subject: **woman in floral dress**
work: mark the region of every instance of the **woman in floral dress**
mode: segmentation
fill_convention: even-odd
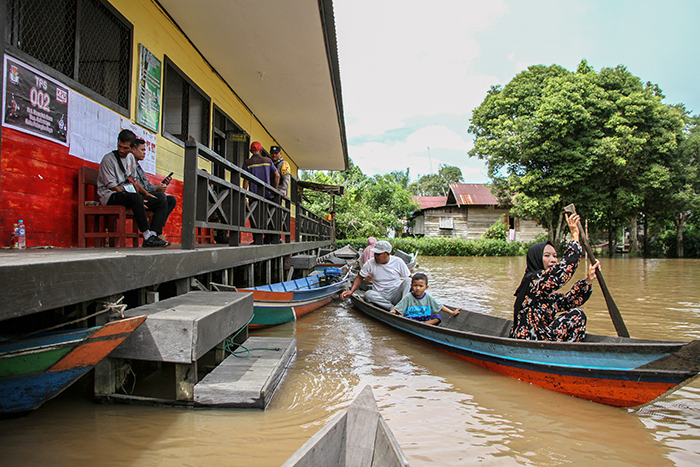
[[[542,242],[531,246],[527,255],[527,270],[515,294],[516,298],[514,306],[514,321],[510,336],[517,339],[576,342],[584,339],[586,327],[586,315],[578,308],[591,296],[591,283],[596,279],[596,269],[600,266],[598,261],[589,267],[587,278],[576,282],[569,292],[563,294],[555,292],[571,279],[579,263],[582,251],[579,242],[578,215],[566,216],[571,234],[571,240],[560,263],[555,249],[550,242]]]

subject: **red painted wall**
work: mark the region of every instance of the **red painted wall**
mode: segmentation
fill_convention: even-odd
[[[23,218],[27,231],[27,246],[77,247],[77,197],[78,169],[84,165],[95,167],[99,165],[69,155],[67,147],[8,128],[2,128],[0,172],[0,246],[9,247],[14,223]],[[180,243],[182,223],[182,182],[173,180],[167,192],[178,199],[178,204],[169,218],[164,232],[172,243]],[[165,175],[154,177],[149,175],[152,182],[160,181]]]

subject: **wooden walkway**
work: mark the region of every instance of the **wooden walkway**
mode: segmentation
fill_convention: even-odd
[[[182,250],[176,245],[163,249],[129,248],[113,248],[0,250],[0,321],[103,298],[128,291],[173,281],[183,280],[183,284],[178,294],[188,292],[190,284],[187,280],[198,275],[270,260],[275,261],[289,255],[295,255],[327,246],[330,241],[303,242],[273,245],[256,245],[233,247],[213,245],[202,246],[194,250]]]

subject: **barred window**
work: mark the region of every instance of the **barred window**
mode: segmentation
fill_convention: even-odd
[[[130,73],[132,42],[132,26],[113,8],[99,0],[6,0],[7,21],[6,42],[9,46],[32,57],[124,109],[129,109]],[[45,70],[48,74],[52,74],[50,70]]]
[[[248,152],[249,138],[247,134],[224,113],[218,107],[214,106],[213,140],[213,145],[212,149],[221,156],[241,168],[247,156]]]
[[[163,132],[181,141],[194,140],[208,147],[209,138],[210,99],[205,95],[166,58],[163,98]]]

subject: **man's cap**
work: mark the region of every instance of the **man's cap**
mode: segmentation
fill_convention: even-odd
[[[278,146],[271,146],[269,151],[272,155],[272,153],[277,153],[281,152],[281,148]]]
[[[380,241],[375,244],[375,246],[370,250],[376,254],[385,253],[391,253],[392,249],[392,248],[391,244],[387,241]]]
[[[251,144],[250,151],[252,152],[261,151],[262,149],[262,144],[256,141]]]

